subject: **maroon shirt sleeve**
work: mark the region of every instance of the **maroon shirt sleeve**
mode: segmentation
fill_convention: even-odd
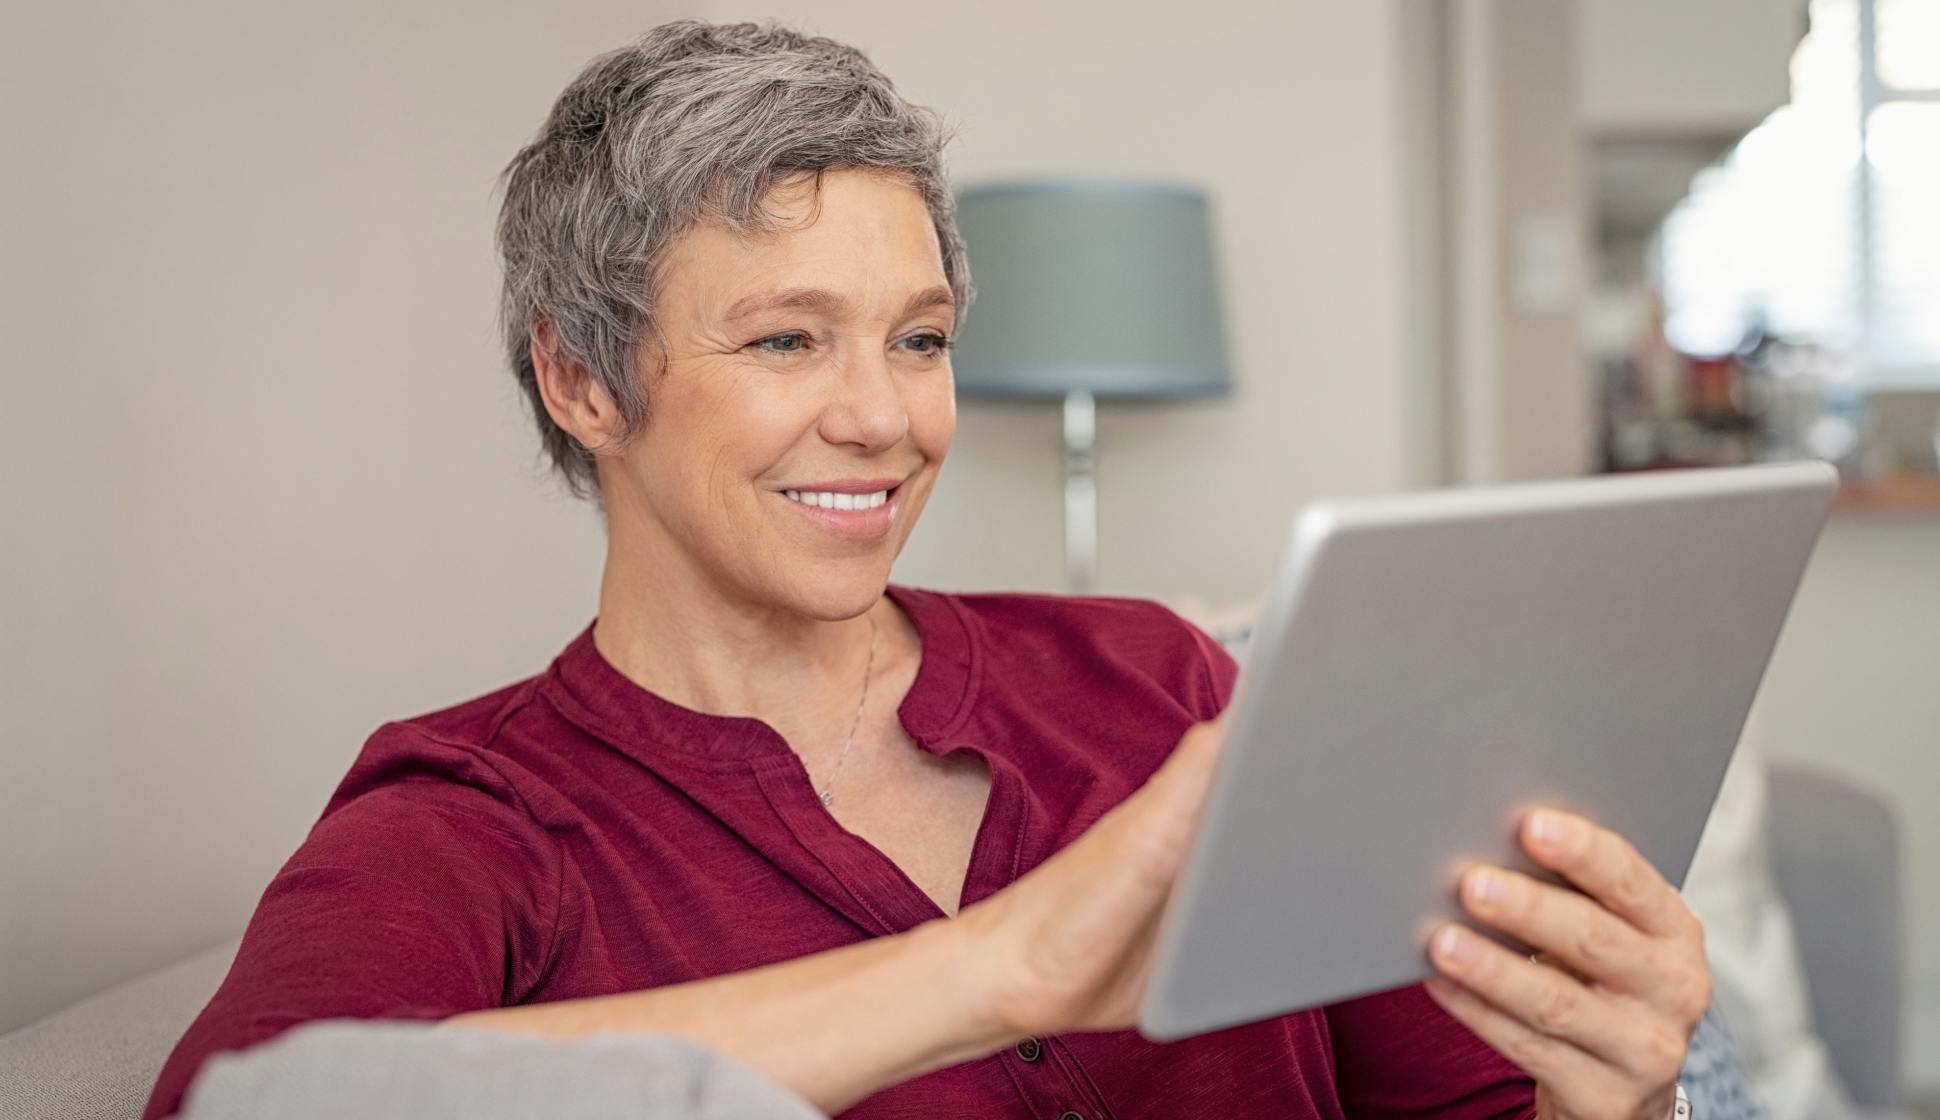
[[[1239,672],[1239,664],[1219,642],[1195,625],[1180,619],[1180,623],[1187,629],[1204,667],[1203,682],[1192,687],[1184,699],[1199,720],[1210,720],[1222,712],[1230,702]]]
[[[1439,1008],[1418,984],[1330,1006],[1325,1011],[1334,1050],[1339,1098],[1348,1116],[1368,1120],[1408,1117],[1437,1117],[1446,1120],[1470,1120],[1534,1116],[1534,1085],[1524,1073]]]
[[[1409,1117],[1434,1117],[1452,1120],[1534,1116],[1534,1087],[1528,1076],[1436,1005],[1418,984],[1334,1005],[1325,1009],[1336,1065],[1338,1097],[1348,1116],[1363,1120]],[[1215,707],[1201,718],[1208,718],[1229,703],[1240,667],[1217,642],[1193,627],[1194,638],[1205,661]]]
[[[271,881],[250,922],[229,975],[168,1058],[143,1115],[150,1120],[172,1115],[197,1071],[214,1052],[244,1049],[305,1021],[333,1018],[442,1019],[458,1012],[514,1003],[536,981],[551,948],[559,888],[559,844],[529,816],[509,782],[476,753],[392,724],[373,736],[303,844]]]

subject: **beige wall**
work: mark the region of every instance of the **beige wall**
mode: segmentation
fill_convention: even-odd
[[[1575,5],[1547,0],[1502,0],[1498,7],[1498,142],[1501,344],[1500,445],[1498,462],[1504,479],[1545,478],[1585,473],[1593,463],[1594,410],[1591,371],[1581,335],[1580,319],[1587,280],[1585,262],[1590,224],[1585,171],[1587,148],[1581,137],[1576,92]]]
[[[447,704],[534,671],[591,616],[599,556],[597,523],[547,484],[493,340],[492,179],[586,58],[675,13],[788,16],[866,45],[910,93],[963,123],[958,167],[965,176],[1070,171],[1187,177],[1215,192],[1240,390],[1229,402],[1104,412],[1104,583],[1108,590],[1230,599],[1254,594],[1292,509],[1311,495],[1397,488],[1406,482],[1404,184],[1397,1],[1259,0],[1190,7],[1012,3],[936,10],[889,2],[780,5],[376,3],[294,6],[206,0],[173,5],[12,5],[1,19],[0,111],[11,164],[0,180],[0,306],[10,350],[0,434],[7,543],[0,561],[0,1030],[238,930],[271,872],[300,839],[365,736],[382,720]],[[970,406],[951,467],[899,576],[949,587],[1053,587],[1061,570],[1055,421],[1049,411]]]
[[[1806,0],[1574,0],[1580,15],[1577,39],[1585,124],[1596,132],[1619,135],[1738,134],[1789,100],[1789,61],[1806,23]]]
[[[0,308],[9,352],[0,409],[0,759],[0,1030],[239,929],[267,877],[300,839],[363,739],[381,720],[439,706],[529,673],[591,616],[600,551],[597,524],[538,479],[531,440],[493,341],[492,180],[576,68],[672,7],[586,0],[567,6],[457,1],[301,5],[221,3],[8,5],[0,19],[6,169],[0,187]]]
[[[1578,325],[1584,293],[1588,216],[1575,72],[1575,6],[1550,0],[1451,0],[1445,7],[1443,194],[1446,243],[1447,464],[1453,481],[1484,483],[1577,475],[1592,466],[1593,384]]]

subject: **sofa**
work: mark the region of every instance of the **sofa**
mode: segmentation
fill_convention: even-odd
[[[1835,1066],[1855,1102],[1872,1114],[1891,1115],[1901,1108],[1904,1001],[1903,882],[1898,825],[1886,801],[1835,776],[1778,764],[1771,769],[1769,814],[1775,878],[1793,919],[1815,1017]],[[233,940],[165,968],[122,984],[0,1038],[0,1120],[127,1120],[138,1116],[166,1054],[222,980],[237,946]]]

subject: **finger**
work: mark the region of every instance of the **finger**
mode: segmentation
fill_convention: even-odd
[[[1624,1005],[1548,965],[1534,962],[1460,926],[1449,924],[1431,940],[1430,959],[1443,974],[1535,1032],[1565,1041],[1604,1064],[1647,1078],[1674,1073],[1683,1056],[1683,1041],[1664,1021],[1632,1004]]]
[[[1695,921],[1677,893],[1625,838],[1578,815],[1546,808],[1527,815],[1521,831],[1523,847],[1539,865],[1559,873],[1609,909],[1646,933],[1667,937],[1687,934]]]
[[[1634,994],[1651,991],[1663,970],[1661,945],[1587,896],[1506,869],[1480,866],[1469,869],[1462,877],[1458,894],[1465,910],[1480,921],[1548,954],[1566,970],[1611,990]]]
[[[1565,1087],[1563,1091],[1606,1103],[1625,1091],[1619,1073],[1570,1043],[1535,1030],[1487,1002],[1481,996],[1445,976],[1433,976],[1423,985],[1427,992],[1444,1011],[1545,1087]]]
[[[1223,713],[1212,720],[1194,725],[1186,731],[1173,751],[1153,777],[1153,781],[1160,781],[1193,784],[1202,782],[1208,779],[1223,738],[1225,714]]]

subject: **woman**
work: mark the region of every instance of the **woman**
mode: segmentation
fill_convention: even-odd
[[[1620,839],[1572,816],[1539,813],[1524,830],[1531,857],[1573,879],[1582,895],[1494,868],[1471,871],[1462,896],[1476,918],[1547,950],[1539,964],[1452,927],[1436,938],[1430,984],[1160,1047],[1129,1032],[1155,923],[1202,799],[1235,669],[1218,647],[1160,607],[1125,601],[935,594],[886,584],[948,452],[955,422],[948,342],[968,303],[969,278],[941,171],[941,132],[854,49],[780,29],[681,22],[591,64],[510,168],[500,230],[509,350],[551,458],[575,491],[598,494],[610,540],[596,621],[540,676],[451,709],[380,728],[260,904],[230,976],[169,1060],[146,1115],[168,1115],[200,1061],[311,1019],[385,1017],[556,1036],[651,1030],[687,1035],[753,1065],[828,1110],[859,1117],[954,1115],[1037,1117],[1438,1115],[1661,1116],[1708,990],[1697,927],[1674,894]]]

